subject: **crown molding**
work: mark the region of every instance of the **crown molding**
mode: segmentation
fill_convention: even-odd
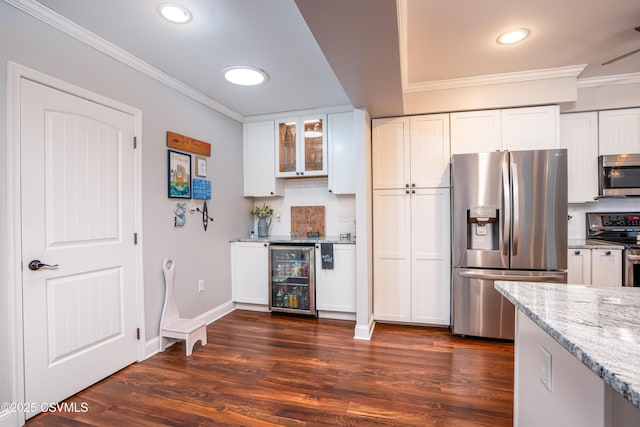
[[[230,109],[224,105],[200,92],[188,85],[151,65],[128,52],[109,42],[34,0],[2,0],[7,3],[60,31],[122,63],[135,70],[185,95],[239,122],[244,122],[244,116]]]
[[[577,87],[582,88],[597,87],[614,85],[625,84],[629,84],[640,83],[640,72],[636,73],[620,74],[616,75],[602,76],[586,78],[582,78],[577,80]]]
[[[464,78],[415,83],[407,84],[405,89],[405,93],[432,91],[469,87],[531,81],[558,78],[573,77],[577,77],[587,65],[585,64],[570,66],[518,72],[488,75]]]

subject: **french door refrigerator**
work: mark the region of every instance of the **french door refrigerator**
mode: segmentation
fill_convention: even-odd
[[[494,280],[519,281],[538,281],[566,283],[567,251],[567,153],[565,149],[503,152],[452,155],[453,227],[452,334],[507,339],[514,339],[515,307],[494,288]]]
[[[316,316],[315,300],[315,271],[314,267],[315,245],[298,245],[292,244],[286,245],[270,244],[270,275],[269,280],[270,286],[269,299],[270,311],[275,312],[295,313]]]

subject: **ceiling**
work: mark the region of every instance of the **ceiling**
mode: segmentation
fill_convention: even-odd
[[[454,86],[462,79],[587,64],[579,78],[640,72],[640,53],[606,66],[600,65],[605,61],[640,47],[640,32],[633,31],[640,23],[640,2],[636,0],[511,0],[397,0],[248,0],[37,0],[4,0],[12,4],[45,6],[181,83],[200,96],[226,106],[235,118],[279,112],[349,104],[367,108],[373,117],[403,115],[403,95],[410,87],[439,82]],[[236,86],[224,81],[219,71],[231,65],[251,65],[265,70],[271,76],[266,84],[255,87]],[[193,14],[192,23],[180,25],[165,22],[155,8],[167,1],[184,4]],[[514,27],[525,27],[531,30],[531,36],[519,45],[499,46],[495,41],[500,32]]]

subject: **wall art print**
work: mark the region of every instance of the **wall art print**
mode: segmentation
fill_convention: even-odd
[[[171,150],[168,150],[168,197],[173,198],[180,198],[191,199],[191,155]]]

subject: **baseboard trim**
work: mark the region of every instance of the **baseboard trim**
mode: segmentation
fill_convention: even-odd
[[[370,341],[375,327],[375,322],[373,318],[374,317],[370,317],[368,325],[356,325],[354,332],[354,339],[359,340],[363,340]]]
[[[15,427],[20,425],[18,419],[17,412],[3,411],[1,412],[0,413],[0,427]]]
[[[356,314],[348,312],[326,311],[320,310],[318,312],[318,318],[332,319],[339,320],[356,321]]]

